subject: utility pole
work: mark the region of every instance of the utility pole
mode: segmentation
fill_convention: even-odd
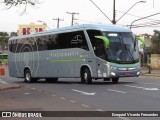
[[[67,12],[67,14],[71,14],[72,15],[71,26],[73,26],[74,20],[78,20],[74,18],[74,15],[77,15],[75,14],[79,15],[79,13],[73,12]]]
[[[113,17],[112,24],[116,24],[116,20],[115,11],[115,0],[113,0]]]
[[[58,18],[54,19],[53,17],[53,20],[57,20],[57,28],[59,28],[59,22],[61,21],[65,21],[62,19]]]

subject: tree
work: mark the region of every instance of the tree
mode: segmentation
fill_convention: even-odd
[[[160,31],[156,30],[154,30],[154,34],[151,40],[152,43],[151,48],[151,53],[156,54],[160,54],[160,48],[159,50],[160,42]]]
[[[9,36],[7,32],[0,32],[0,44],[7,44]]]
[[[0,38],[0,44],[6,44],[8,41],[8,37],[2,36]]]
[[[7,32],[0,32],[0,36],[9,36]]]
[[[38,1],[40,0],[0,0],[1,2],[0,3],[6,4],[4,5],[8,8],[6,9],[9,9],[15,6],[23,6],[24,4],[24,8],[22,14],[25,12],[26,12],[27,6],[29,5],[33,6],[39,3]]]
[[[17,33],[15,32],[11,32],[10,37],[17,36]]]

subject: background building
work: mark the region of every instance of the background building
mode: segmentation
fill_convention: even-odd
[[[24,35],[25,35],[37,32],[41,32],[45,30],[47,26],[44,24],[39,24],[31,23],[29,24],[20,24],[18,27],[17,35],[19,36]]]

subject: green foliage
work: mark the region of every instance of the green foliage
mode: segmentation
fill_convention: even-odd
[[[8,43],[8,37],[0,36],[0,44],[3,44]]]
[[[13,36],[17,36],[17,33],[15,32],[11,32],[10,36],[12,37]]]
[[[0,32],[0,44],[3,44],[8,42],[8,40],[9,36],[7,32]]]
[[[9,36],[7,32],[0,32],[0,36]]]
[[[154,34],[151,40],[152,43],[151,48],[151,53],[154,54],[160,54],[160,47],[159,49],[160,45],[160,31],[156,30],[154,30]]]

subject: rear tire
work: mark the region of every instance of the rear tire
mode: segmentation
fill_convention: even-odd
[[[37,82],[37,79],[32,78],[31,73],[29,69],[26,69],[24,73],[24,82],[30,83]]]
[[[81,83],[91,84],[92,82],[91,74],[89,69],[87,68],[86,68],[82,71],[81,76]]]
[[[112,83],[116,84],[117,82],[118,84],[119,79],[120,78],[112,78]]]

